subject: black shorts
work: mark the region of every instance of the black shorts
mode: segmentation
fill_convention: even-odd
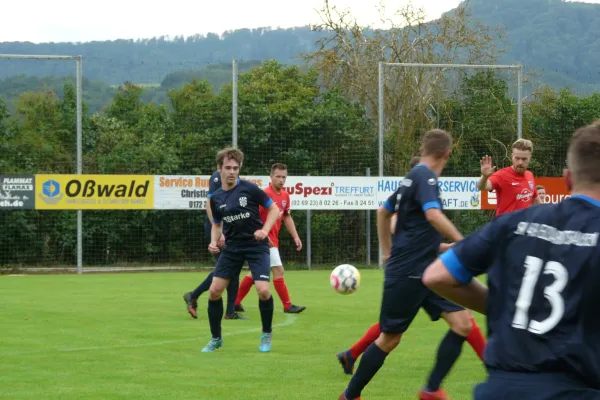
[[[380,314],[380,327],[382,332],[400,334],[406,331],[414,319],[421,307],[427,312],[432,321],[437,321],[441,316],[442,312],[450,313],[464,310],[464,308],[438,295],[423,285],[420,277],[398,276],[388,276],[387,270],[386,273],[381,309]]]
[[[486,381],[476,386],[474,392],[474,400],[499,400],[530,399],[575,400],[596,400],[600,399],[600,391],[588,387],[581,382],[567,375],[558,373],[529,373],[511,372],[490,370],[490,373]]]
[[[268,245],[261,245],[249,248],[239,249],[232,249],[225,247],[221,249],[221,255],[218,259],[216,267],[213,276],[230,280],[239,275],[242,269],[244,262],[247,262],[254,281],[270,281],[270,254]]]

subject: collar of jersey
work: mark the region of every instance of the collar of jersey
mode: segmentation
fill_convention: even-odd
[[[238,179],[236,183],[237,184],[235,185],[240,184],[241,180],[238,176]],[[221,186],[221,190],[225,191],[227,190],[222,189],[222,188]]]
[[[574,195],[570,197],[573,198],[578,198],[584,200],[593,205],[597,207],[600,207],[600,201],[598,201],[590,197],[582,195]]]
[[[423,163],[420,163],[415,166],[416,167],[422,166],[424,167],[431,170],[427,165]]]

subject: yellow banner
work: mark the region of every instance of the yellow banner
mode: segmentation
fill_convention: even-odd
[[[111,209],[154,209],[154,176],[150,175],[35,175],[35,181],[36,209],[82,209],[86,210]]]

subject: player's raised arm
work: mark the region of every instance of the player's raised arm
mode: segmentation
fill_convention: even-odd
[[[480,163],[481,173],[482,175],[478,183],[478,189],[482,191],[491,191],[493,188],[492,182],[488,180],[492,176],[496,169],[493,165],[492,161],[492,157],[486,155],[481,159]]]
[[[472,310],[486,314],[488,289],[474,277],[485,273],[490,266],[495,254],[496,245],[493,240],[497,235],[500,226],[498,221],[492,221],[479,231],[467,237],[444,253],[426,269],[422,279],[425,286],[454,302]]]

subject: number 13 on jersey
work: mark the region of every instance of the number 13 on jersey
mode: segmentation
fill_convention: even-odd
[[[546,333],[555,328],[562,318],[564,314],[565,308],[564,300],[562,296],[562,292],[567,284],[569,278],[567,269],[560,263],[553,261],[549,261],[544,266],[544,261],[539,258],[531,256],[527,256],[524,265],[525,271],[518,297],[516,303],[516,310],[512,323],[512,327],[519,329],[526,329],[530,332],[541,335]],[[542,271],[543,265],[543,273],[553,275],[554,281],[552,284],[544,288],[544,296],[551,306],[551,311],[549,316],[542,321],[530,320],[529,316],[529,312],[536,284]]]

